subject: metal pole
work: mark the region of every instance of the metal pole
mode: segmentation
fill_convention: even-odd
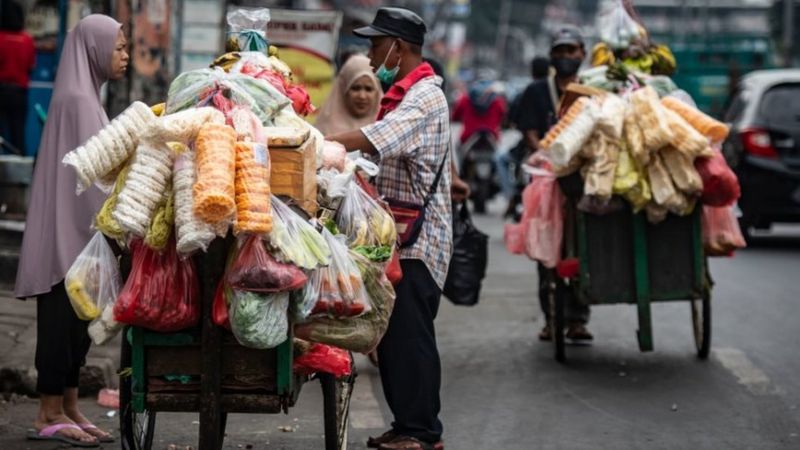
[[[498,32],[496,43],[497,65],[498,70],[501,74],[505,72],[504,66],[505,64],[505,57],[509,26],[510,16],[511,12],[512,0],[502,0],[501,7],[499,15]]]
[[[794,34],[794,13],[795,9],[794,0],[784,0],[783,17],[784,20],[783,25],[783,36],[784,58],[784,67],[791,67],[793,62],[794,54],[794,44],[793,40]]]

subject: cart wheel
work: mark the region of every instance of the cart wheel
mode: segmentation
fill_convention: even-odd
[[[566,361],[565,348],[565,339],[564,330],[565,326],[564,307],[564,299],[558,294],[557,281],[555,281],[555,274],[551,274],[553,280],[548,285],[548,292],[550,308],[550,327],[553,339],[554,347],[554,356],[557,361],[562,363]]]
[[[700,359],[706,359],[710,353],[711,333],[711,315],[710,292],[707,288],[703,294],[702,299],[691,301],[692,313],[693,331],[697,350],[697,354]]]
[[[325,441],[325,450],[346,450],[347,445],[349,422],[349,407],[356,375],[354,366],[351,375],[340,378],[337,378],[329,374],[318,374],[323,390]]]
[[[119,383],[120,389],[120,424],[121,445],[123,450],[151,450],[154,436],[156,412],[146,410],[142,413],[138,413],[133,410],[132,399],[132,383],[131,376],[121,371]],[[127,332],[127,327],[123,333],[120,362],[123,370],[131,367],[131,347],[126,338]]]

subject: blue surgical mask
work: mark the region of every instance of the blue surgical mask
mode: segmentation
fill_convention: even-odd
[[[387,69],[386,64],[390,56],[396,45],[396,41],[395,41],[389,51],[383,63],[376,71],[375,75],[383,87],[388,87],[393,84],[398,73],[400,68],[399,63],[392,69]]]

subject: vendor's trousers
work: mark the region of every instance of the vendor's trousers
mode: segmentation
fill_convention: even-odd
[[[38,373],[37,390],[40,394],[51,395],[63,395],[64,389],[78,387],[80,368],[84,365],[91,342],[87,331],[89,322],[80,320],[75,313],[68,298],[63,281],[53,287],[49,293],[37,297],[37,336],[35,364]]]
[[[413,437],[425,442],[434,443],[441,439],[443,427],[438,417],[440,410],[441,365],[435,335],[434,320],[438,312],[442,292],[421,260],[401,260],[403,278],[396,288],[396,300],[387,331],[378,348],[379,367],[385,397],[394,417],[393,430],[400,434]]]
[[[556,290],[557,295],[564,299],[565,303],[564,313],[567,324],[580,324],[584,325],[588,323],[590,318],[590,309],[589,305],[581,304],[573,292],[572,289],[566,286],[561,280],[557,280],[553,269],[549,269],[537,262],[539,285],[539,295],[540,305],[544,318],[549,323],[550,312],[549,293],[549,289],[548,285],[552,280],[556,280]]]

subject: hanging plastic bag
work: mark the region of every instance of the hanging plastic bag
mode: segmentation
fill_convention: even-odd
[[[230,51],[255,51],[267,53],[269,46],[266,34],[268,25],[270,21],[270,9],[262,8],[253,9],[239,8],[232,11],[228,12],[227,17],[228,30],[227,34],[228,38],[228,45],[225,47]]]
[[[619,158],[620,146],[619,148],[618,140],[611,137],[604,132],[600,131],[596,131],[582,152],[584,157],[589,160],[589,164],[585,166],[585,180],[584,195],[598,198],[604,201],[609,201],[613,192],[613,187],[616,170]]]
[[[663,149],[659,152],[666,168],[670,175],[676,188],[683,193],[690,196],[694,196],[703,192],[703,184],[700,176],[693,163],[693,158],[670,146]]]
[[[673,138],[673,134],[667,114],[666,109],[660,102],[657,92],[651,87],[647,86],[639,89],[633,92],[630,97],[633,114],[637,118],[639,126],[642,132],[643,143],[645,152],[654,152],[659,150],[671,142]]]
[[[732,256],[735,250],[746,247],[746,242],[743,236],[737,219],[734,214],[733,208],[729,206],[719,207],[704,206],[703,211],[702,222],[703,240],[705,251],[708,256]]]
[[[322,271],[318,269],[311,271],[308,275],[308,280],[302,289],[293,292],[292,297],[293,317],[296,322],[303,322],[310,316],[315,307],[317,302],[320,298],[322,282]]]
[[[615,50],[627,49],[634,41],[640,37],[640,28],[637,22],[629,15],[621,0],[607,3],[597,16],[597,27],[601,41],[605,43],[610,47]]]
[[[132,269],[114,307],[114,317],[118,322],[142,327],[161,332],[177,331],[194,326],[198,323],[200,316],[200,299],[198,279],[192,258],[181,260],[176,251],[172,238],[163,252],[154,251],[138,239],[131,242],[132,260]]]
[[[555,169],[563,168],[569,166],[571,161],[575,158],[592,135],[596,125],[600,112],[596,102],[581,96],[576,103],[581,102],[585,103],[579,114],[563,130],[553,141],[551,145],[547,148],[552,162]]]
[[[230,267],[225,276],[226,282],[235,290],[239,290],[268,293],[287,292],[298,289],[306,283],[307,279],[306,275],[296,266],[279,262],[266,250],[263,240],[260,236],[244,236],[237,242],[236,253]]]
[[[273,294],[266,294],[232,289],[227,291],[230,296],[230,305],[229,312],[231,329],[238,342],[245,347],[260,349],[265,349],[277,347],[287,339],[289,327],[288,312],[290,294],[286,292]]]
[[[535,207],[533,214],[524,226],[526,253],[530,258],[541,262],[546,268],[554,268],[561,259],[561,248],[563,233],[563,206],[565,199],[554,176],[542,176],[537,178],[526,188],[532,190],[528,194],[528,204]]]
[[[295,265],[301,268],[309,270],[330,264],[331,258],[331,253],[327,243],[320,233],[307,221],[302,218],[276,196],[271,197],[273,220],[272,230],[268,235],[269,245],[276,250],[276,256],[281,260]]]
[[[380,262],[388,261],[391,256],[392,247],[397,243],[397,234],[395,222],[390,214],[375,200],[371,197],[356,183],[349,183],[347,194],[342,202],[336,217],[338,226],[341,232],[347,236],[348,246],[369,257]]]
[[[350,375],[352,371],[352,360],[349,352],[343,349],[323,344],[316,343],[312,345],[310,350],[295,358],[293,364],[293,371],[298,374],[303,375],[310,375],[320,372],[330,374],[338,378]]]
[[[350,252],[345,244],[344,236],[335,236],[325,229],[323,235],[331,250],[332,260],[331,265],[320,269],[321,281],[320,296],[313,310],[312,315],[326,315],[332,317],[357,317],[370,311],[371,306],[364,287],[364,283],[358,268],[354,262],[354,258],[357,254]]]
[[[97,232],[78,256],[65,276],[65,285],[68,296],[77,316],[82,320],[93,320],[99,317],[104,309],[115,302],[122,285],[121,277],[117,260],[102,233]]]
[[[229,317],[229,307],[224,290],[229,289],[226,285],[224,278],[221,278],[215,291],[212,308],[212,319],[215,325],[231,330],[231,327]]]
[[[708,206],[720,207],[732,205],[741,195],[741,189],[736,175],[728,165],[723,155],[719,149],[714,149],[713,154],[710,158],[696,158],[694,164],[702,180],[703,186],[703,191],[701,197],[701,201]]]
[[[476,228],[473,223],[466,204],[461,204],[458,214],[453,214],[453,251],[443,291],[444,295],[452,302],[457,305],[470,306],[477,304],[480,297],[482,281],[485,276],[488,262],[488,236]]]
[[[294,329],[296,336],[302,339],[331,345],[355,352],[367,353],[375,349],[386,331],[395,301],[395,292],[385,273],[381,264],[374,263],[358,255],[353,255],[353,260],[359,268],[372,307],[371,311],[359,317],[341,319],[326,317],[313,318],[307,322],[296,325]]]

